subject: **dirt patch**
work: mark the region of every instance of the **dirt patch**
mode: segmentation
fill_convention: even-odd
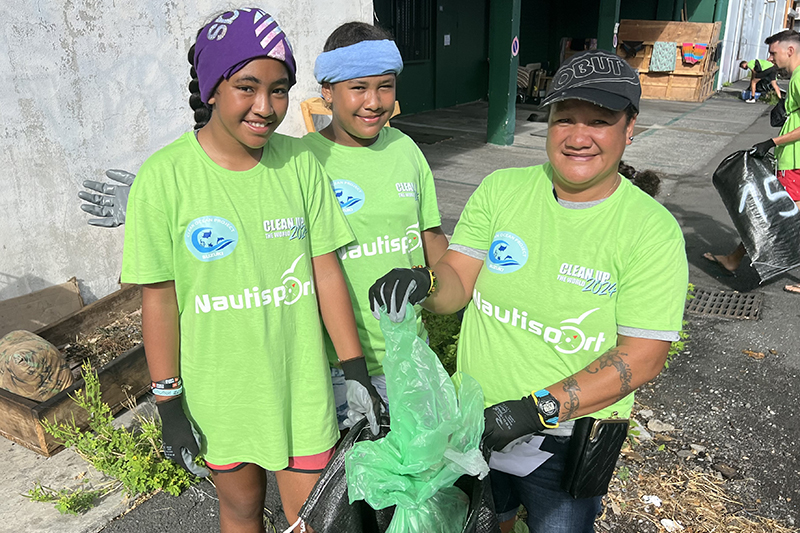
[[[110,317],[111,323],[88,334],[79,335],[74,342],[68,344],[61,349],[76,378],[80,373],[80,367],[83,362],[88,360],[94,369],[98,369],[126,351],[134,347],[142,342],[142,332],[141,309],[129,314],[118,313]]]
[[[731,321],[693,316],[690,321],[690,344],[655,381],[639,389],[633,416],[644,429],[623,452],[607,498],[604,513],[595,526],[597,532],[645,533],[670,531],[709,532],[795,533],[799,531],[800,467],[795,451],[798,434],[797,411],[798,399],[797,374],[788,358],[756,336],[742,340],[740,334],[728,335]]]

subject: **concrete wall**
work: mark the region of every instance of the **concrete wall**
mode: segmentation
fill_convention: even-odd
[[[135,171],[150,154],[190,129],[193,123],[188,101],[189,66],[185,55],[198,29],[213,15],[237,5],[226,2],[199,0],[180,2],[173,0],[53,0],[46,2],[3,0],[0,12],[4,21],[0,44],[0,192],[0,300],[21,295],[77,277],[85,300],[92,301],[116,289],[121,263],[123,228],[107,229],[88,226],[77,195],[84,179],[104,180],[103,169],[120,168]],[[350,20],[372,21],[372,0],[273,0],[262,7],[275,16],[291,39],[298,61],[298,84],[292,89],[290,110],[280,132],[297,136],[305,133],[298,102],[319,93],[313,77],[313,62],[328,35],[337,25]]]

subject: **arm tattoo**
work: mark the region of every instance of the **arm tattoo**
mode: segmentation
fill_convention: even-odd
[[[620,393],[619,400],[628,395],[632,390],[631,384],[632,378],[632,372],[629,365],[622,359],[629,354],[620,351],[618,347],[614,347],[605,353],[585,368],[586,373],[595,374],[604,368],[611,367],[615,368],[619,374],[620,380]]]
[[[562,420],[564,421],[571,420],[579,409],[580,401],[577,393],[581,390],[575,378],[570,376],[564,380],[562,389],[569,395],[569,400],[562,405]]]

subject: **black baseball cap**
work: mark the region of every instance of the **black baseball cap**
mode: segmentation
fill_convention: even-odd
[[[624,59],[612,53],[600,50],[589,50],[576,55],[571,58],[558,69],[553,78],[553,82],[541,105],[545,106],[568,99],[581,99],[615,111],[625,110],[631,104],[638,113],[641,94],[641,87],[638,74]]]

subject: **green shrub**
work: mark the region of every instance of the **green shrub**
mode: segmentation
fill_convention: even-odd
[[[69,422],[42,422],[43,428],[65,446],[72,448],[84,459],[101,472],[118,481],[113,488],[121,486],[127,495],[134,496],[162,490],[176,496],[198,480],[175,463],[166,459],[161,450],[162,443],[160,419],[137,415],[137,428],[114,427],[112,410],[102,399],[98,375],[87,362],[82,369],[85,387],[70,397],[78,407],[87,413],[90,427],[84,430],[77,426],[73,417]],[[35,501],[51,501],[62,513],[85,512],[100,492],[83,488],[54,490],[38,483],[26,496]],[[128,407],[133,408],[133,399]]]

